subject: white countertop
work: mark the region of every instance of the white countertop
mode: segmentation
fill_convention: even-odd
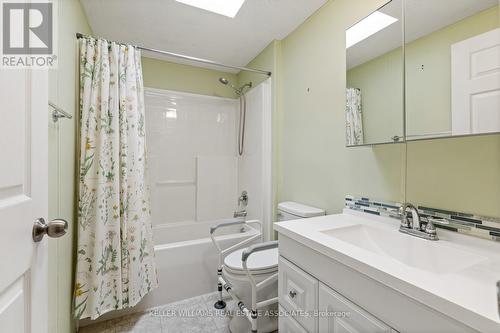
[[[329,236],[321,231],[359,225],[364,225],[377,228],[384,232],[393,232],[403,237],[419,238],[399,233],[399,220],[354,211],[346,208],[342,214],[275,223],[274,228],[277,232],[295,240],[380,282],[458,321],[483,332],[500,332],[500,319],[497,298],[496,282],[500,280],[500,243],[463,235],[438,228],[439,241],[435,242],[419,239],[419,241],[433,243],[448,247],[447,251],[465,252],[479,256],[481,260],[471,266],[451,272],[435,272],[410,266],[391,257],[372,252],[348,242]]]

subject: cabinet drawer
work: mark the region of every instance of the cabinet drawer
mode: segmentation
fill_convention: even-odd
[[[308,333],[296,320],[289,316],[279,316],[279,333]],[[280,307],[280,313],[284,312],[283,308]]]
[[[287,311],[292,312],[293,316],[308,332],[313,333],[317,332],[318,324],[318,318],[314,315],[318,308],[318,280],[306,273],[296,266],[282,257],[279,257],[279,304]]]
[[[367,332],[374,333],[388,333],[395,332],[387,325],[353,303],[322,283],[320,283],[319,290],[319,309],[320,313],[329,313],[329,316],[320,316],[319,323],[319,332],[338,333],[363,333]],[[331,314],[337,313],[336,316]],[[345,313],[345,316],[340,315]]]

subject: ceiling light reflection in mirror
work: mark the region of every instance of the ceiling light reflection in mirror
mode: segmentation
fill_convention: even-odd
[[[349,48],[371,36],[384,29],[398,21],[398,19],[389,15],[376,11],[359,22],[350,28],[346,32],[346,48]]]

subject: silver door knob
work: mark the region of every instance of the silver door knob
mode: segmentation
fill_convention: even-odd
[[[43,218],[40,218],[35,221],[33,226],[32,235],[34,242],[40,242],[43,238],[45,234],[52,238],[57,238],[62,236],[67,233],[68,226],[68,222],[62,219],[55,219],[47,224]]]

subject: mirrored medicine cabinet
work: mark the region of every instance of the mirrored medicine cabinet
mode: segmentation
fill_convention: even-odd
[[[500,21],[499,0],[392,0],[346,30],[346,146],[374,145],[417,140],[491,134],[500,132]]]

